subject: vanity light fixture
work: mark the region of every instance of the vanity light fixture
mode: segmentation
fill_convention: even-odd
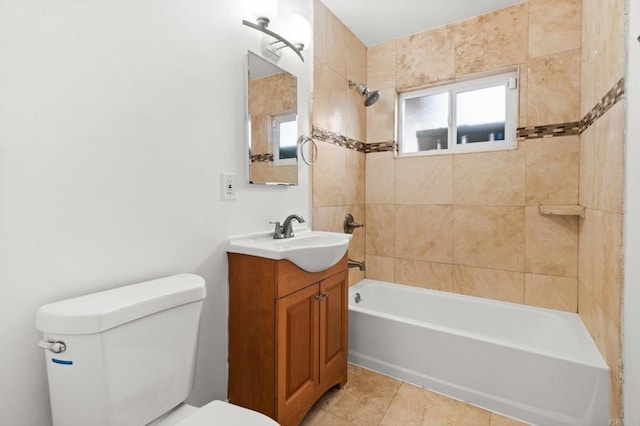
[[[289,19],[287,27],[287,37],[297,41],[291,42],[281,35],[267,28],[271,21],[268,16],[258,15],[255,23],[245,20],[242,21],[243,24],[259,31],[265,34],[262,41],[262,51],[264,55],[275,62],[279,60],[282,54],[281,50],[286,47],[291,48],[304,63],[304,58],[301,53],[305,46],[308,46],[310,41],[310,26],[307,20],[299,15],[292,15]]]

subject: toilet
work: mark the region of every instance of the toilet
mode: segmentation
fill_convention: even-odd
[[[53,424],[57,426],[123,426],[278,425],[275,421],[260,413],[221,401],[214,401],[200,408],[183,403],[193,389],[200,315],[206,291],[204,278],[193,274],[180,274],[74,298],[45,305],[37,309],[36,326],[43,334],[43,340],[38,344],[44,348],[49,387]]]

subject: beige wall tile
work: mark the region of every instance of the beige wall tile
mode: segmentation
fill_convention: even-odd
[[[395,397],[389,406],[380,424],[389,426],[404,425],[455,425],[478,426],[489,426],[490,413],[484,410],[407,383],[402,383]]]
[[[579,248],[578,265],[579,288],[584,287],[587,292],[601,300],[602,298],[602,288],[596,276],[596,264],[593,258],[599,258],[602,250],[597,239],[600,235],[597,228],[600,224],[598,218],[593,215],[592,210],[586,209],[585,218],[579,221],[578,244]],[[586,217],[587,213],[590,217]]]
[[[313,186],[312,190],[313,202],[313,207],[330,206],[340,206],[345,204],[345,194],[344,190],[345,174],[345,154],[346,149],[329,143],[317,142],[318,152],[318,157],[312,168],[313,178]]]
[[[579,236],[579,245],[580,249],[578,274],[581,286],[585,287],[594,298],[602,307],[607,316],[619,326],[620,322],[620,312],[622,281],[623,277],[621,257],[622,249],[622,215],[588,209],[584,219],[580,221]]]
[[[349,254],[350,258],[357,260],[364,258],[365,252],[365,228],[361,227],[355,229],[352,235],[352,239],[349,246]],[[346,213],[351,213],[357,223],[364,224],[365,216],[365,204],[359,204],[357,205],[352,205],[346,206]],[[343,232],[344,216],[341,219],[340,228],[337,232]]]
[[[524,127],[529,126],[527,114],[528,96],[528,68],[524,65],[521,64],[518,68],[518,81],[519,103],[518,105],[519,109],[518,113],[519,113],[518,127]]]
[[[578,313],[585,327],[594,340],[595,341],[594,325],[596,304],[588,289],[582,285],[582,279],[579,277],[578,290]]]
[[[389,257],[394,257],[395,219],[395,209],[393,205],[373,204],[366,204],[365,223],[366,223],[365,232],[365,249],[367,254]]]
[[[260,113],[262,114],[251,114],[251,155],[260,154],[264,154],[270,152],[267,143],[267,125],[266,114]]]
[[[524,207],[454,206],[454,240],[453,263],[455,264],[507,270],[512,271],[524,271],[524,242],[525,216]]]
[[[547,138],[527,140],[525,145],[526,159],[526,205],[572,205],[578,203],[580,163],[579,135]]]
[[[341,75],[344,75],[346,71],[346,49],[344,49],[344,41],[348,31],[342,22],[319,0],[314,0],[314,23],[313,27],[314,31],[313,37],[314,59],[314,63],[320,62],[328,66]]]
[[[364,104],[364,98],[353,89],[350,90],[346,81],[344,83],[346,93],[345,116],[345,131],[344,136],[362,142],[366,142],[366,110]]]
[[[393,283],[395,282],[394,275],[394,258],[378,256],[367,254],[366,257],[366,272],[365,274],[366,278],[388,282]]]
[[[529,0],[529,56],[536,57],[580,48],[581,44],[581,0]]]
[[[453,155],[405,157],[396,159],[396,177],[395,182],[396,204],[452,204],[453,200]]]
[[[356,82],[367,82],[367,48],[351,31],[347,29],[341,49],[346,50],[346,63],[345,76],[350,79]]]
[[[396,78],[396,40],[370,47],[367,51],[367,84],[375,90],[383,88],[395,88]]]
[[[395,113],[397,92],[392,88],[385,88],[377,89],[373,86],[371,90],[380,90],[381,96],[375,104],[366,108],[366,142],[369,143],[395,141]]]
[[[599,17],[601,20],[601,26],[602,32],[594,35],[596,37],[596,51],[598,52],[596,56],[595,81],[595,89],[596,101],[598,101],[606,94],[625,73],[625,58],[626,54],[625,37],[626,18],[625,13],[625,0],[607,0],[599,2]]]
[[[272,114],[278,112],[290,111],[296,108],[297,94],[297,80],[292,74],[286,73],[282,73],[264,79],[265,81],[263,88],[264,92],[263,101],[264,112]]]
[[[443,263],[452,263],[453,242],[452,233],[452,206],[410,205],[395,205],[395,256],[402,258],[424,260]]]
[[[398,40],[396,46],[396,55],[397,59],[396,66],[397,73],[396,88],[401,89],[418,87],[438,81],[454,78],[454,48],[452,26],[446,26],[417,34]]]
[[[482,297],[517,303],[524,303],[524,273],[494,269],[477,268],[458,265],[453,265],[453,291],[459,293],[473,296]]]
[[[605,361],[611,370],[610,375],[610,408],[610,417],[613,419],[619,419],[621,414],[621,391],[622,387],[619,379],[620,375],[621,357],[621,345],[622,341],[620,333],[620,327],[615,324],[604,312],[601,306],[594,299],[590,313],[589,324],[590,326],[589,331],[593,338]]]
[[[518,150],[499,151],[458,155],[454,155],[454,172],[453,197],[455,205],[483,205],[506,206],[524,206],[525,174],[525,152],[523,148]]]
[[[574,216],[560,216],[540,215],[538,207],[526,207],[525,261],[525,271],[542,274],[569,277],[577,277],[578,271],[578,218]]]
[[[418,287],[443,291],[452,291],[452,270],[453,266],[450,264],[436,263],[412,259],[395,258],[395,282]]]
[[[624,165],[625,101],[620,101],[598,120],[595,126],[596,130],[596,136],[594,156],[593,207],[600,210],[622,213],[623,181]]]
[[[381,203],[391,204],[395,202],[395,196],[394,192],[395,184],[395,167],[396,163],[393,152],[384,152],[380,153],[366,154],[366,204],[383,204]]]
[[[581,33],[581,99],[580,116],[584,117],[598,101],[596,93],[596,63],[598,52],[597,53],[600,35],[602,31],[601,14],[599,8],[602,2],[599,0],[583,0],[581,9],[582,11],[581,24],[582,28]]]
[[[578,296],[578,289],[577,278],[558,277],[545,275],[525,273],[525,288],[524,303],[528,305],[536,306],[573,312],[577,312]]]
[[[345,122],[346,110],[346,94],[348,89],[343,77],[334,70],[320,62],[314,63],[314,84],[312,116],[312,121],[314,125],[333,132],[344,135],[346,126]]]
[[[511,65],[523,64],[527,58],[528,42],[527,36],[528,30],[527,1],[523,3],[501,9],[453,24],[453,30],[455,37],[455,76],[458,77]]]
[[[364,204],[365,200],[365,154],[352,149],[345,149],[345,179],[344,183],[345,199],[345,204]]]
[[[531,59],[528,62],[528,100],[527,111],[528,117],[527,121],[528,125],[542,125],[578,121],[580,117],[580,50],[575,50]]]
[[[594,194],[596,167],[596,142],[597,144],[596,129],[598,122],[584,131],[580,136],[580,157],[579,180],[579,204],[588,208],[594,208]]]
[[[346,206],[320,207],[316,207],[314,206],[312,210],[313,218],[312,229],[314,230],[332,232],[343,232],[343,223],[346,212]]]
[[[349,268],[348,273],[348,277],[349,287],[350,287],[365,279],[365,271],[361,271],[357,268]],[[365,259],[354,259],[359,261],[363,261]]]
[[[366,113],[364,103],[364,98],[353,89],[349,89],[348,84],[348,80],[352,80],[356,82],[366,82],[367,76],[367,49],[350,31],[346,31],[346,41],[343,48],[347,49],[346,66],[346,73],[342,84],[346,91],[346,111],[345,136],[362,142],[366,142]]]

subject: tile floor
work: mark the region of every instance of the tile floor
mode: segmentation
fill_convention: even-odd
[[[525,424],[462,402],[448,398],[402,381],[354,365],[349,363],[348,384],[342,389],[332,389],[319,400],[302,422],[302,426],[339,426],[364,425],[408,426],[413,425],[438,426],[520,426]]]

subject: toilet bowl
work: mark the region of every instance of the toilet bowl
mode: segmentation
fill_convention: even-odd
[[[199,408],[185,404],[182,404],[166,415],[148,424],[147,426],[209,426],[213,425],[260,426],[270,426],[279,425],[274,420],[261,413],[218,400],[215,400]]]
[[[198,409],[183,403],[193,389],[200,314],[206,293],[205,280],[201,277],[190,273],[173,276],[126,286],[48,304],[39,308],[36,317],[36,327],[43,332],[43,339],[39,344],[45,351],[53,425],[58,426],[128,426],[269,425],[278,425],[275,421],[262,414],[221,401],[213,401]]]

